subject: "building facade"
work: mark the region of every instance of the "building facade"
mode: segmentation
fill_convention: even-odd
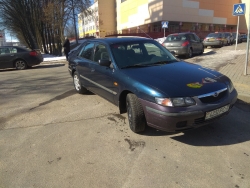
[[[117,29],[118,33],[126,34],[131,33],[138,33],[142,31],[146,33],[160,33],[162,36],[162,21],[168,21],[167,33],[176,32],[191,31],[205,33],[218,31],[236,31],[237,25],[237,16],[232,16],[233,9],[233,5],[239,3],[245,3],[247,8],[245,16],[240,16],[240,20],[239,31],[245,33],[247,32],[247,26],[249,15],[249,0],[135,0],[116,0],[117,20]]]
[[[78,22],[79,34],[79,38],[82,38],[90,36],[101,37],[105,37],[107,34],[112,33],[117,30],[116,29],[116,13],[115,4],[116,4],[115,0],[95,0],[94,4],[88,9],[89,14],[83,13],[78,14]]]

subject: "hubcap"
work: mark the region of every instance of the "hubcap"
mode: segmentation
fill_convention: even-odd
[[[24,69],[25,67],[25,62],[21,61],[17,61],[16,64],[17,69]]]
[[[77,91],[79,91],[81,87],[79,83],[79,79],[77,75],[74,75],[74,84]]]

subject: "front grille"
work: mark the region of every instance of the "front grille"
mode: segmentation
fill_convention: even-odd
[[[220,100],[226,96],[227,94],[227,90],[223,91],[217,94],[219,95],[217,96],[216,97],[212,95],[208,96],[206,96],[199,98],[202,103],[211,103],[216,102]]]

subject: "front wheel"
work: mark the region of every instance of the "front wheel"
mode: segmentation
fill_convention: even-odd
[[[17,60],[15,63],[15,68],[18,70],[23,70],[27,68],[27,63],[23,60]]]
[[[143,109],[140,103],[140,102],[136,96],[137,95],[132,94],[128,94],[126,98],[126,102],[127,110],[129,125],[131,130],[136,133],[143,132],[145,129],[146,125],[146,121]]]
[[[204,53],[204,46],[203,46],[200,53],[198,54],[201,55]]]
[[[73,79],[73,81],[75,89],[79,94],[83,94],[87,92],[87,89],[82,86],[78,75],[77,72],[74,72]]]

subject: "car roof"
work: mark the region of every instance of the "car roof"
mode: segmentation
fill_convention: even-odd
[[[87,41],[89,41],[104,42],[110,44],[124,42],[142,41],[148,40],[155,41],[152,39],[144,37],[140,37],[126,36],[119,36],[117,37],[109,37],[103,38],[87,39]]]
[[[173,33],[169,35],[175,35],[188,34],[196,34],[193,32],[183,32],[179,33]]]

